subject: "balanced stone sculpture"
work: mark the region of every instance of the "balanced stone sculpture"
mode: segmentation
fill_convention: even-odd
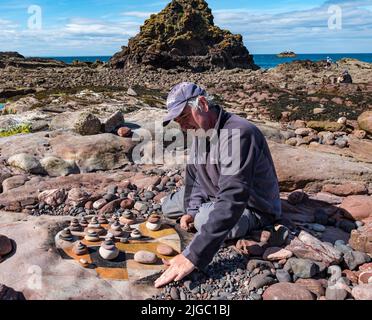
[[[139,239],[143,236],[142,235],[140,231],[136,229],[134,229],[131,233],[131,235],[130,235],[132,239]]]
[[[84,255],[88,253],[88,249],[86,245],[79,241],[74,247],[74,253],[79,256],[82,255]]]
[[[117,221],[119,221],[119,219],[115,214],[113,215],[112,216],[109,221],[110,224],[113,224]]]
[[[159,230],[161,227],[161,217],[159,215],[153,214],[148,219],[146,223],[146,226],[148,230],[155,231]]]
[[[102,216],[99,216],[98,221],[99,224],[107,224],[108,222],[105,216],[104,215],[100,215]]]
[[[111,228],[109,232],[113,234],[115,237],[119,237],[123,236],[123,231],[121,226],[119,222],[117,220],[115,223],[111,225]]]
[[[136,221],[134,214],[129,210],[125,210],[125,211],[120,218],[120,222],[124,225],[126,224],[131,225],[135,223]]]
[[[69,228],[65,228],[60,234],[59,238],[62,240],[67,241],[72,241],[73,239],[73,235],[72,235],[70,230]]]
[[[130,232],[128,233],[132,232],[132,228],[129,226],[131,225],[125,224],[123,228],[121,229],[125,232]]]
[[[82,228],[78,220],[78,219],[75,218],[71,221],[70,226],[70,230],[73,231],[81,231],[82,229]]]
[[[85,217],[83,217],[80,221],[80,223],[81,227],[86,228],[88,225],[89,224]]]
[[[110,240],[105,240],[101,245],[100,250],[99,248],[99,253],[102,258],[106,260],[113,260],[117,258],[120,252],[119,251],[116,247],[114,242]]]
[[[91,220],[89,224],[88,225],[87,229],[94,231],[99,235],[103,234],[105,231],[105,230],[98,221],[97,217],[94,216]]]
[[[99,235],[93,230],[89,229],[86,234],[85,236],[85,240],[92,242],[96,242],[100,240]]]

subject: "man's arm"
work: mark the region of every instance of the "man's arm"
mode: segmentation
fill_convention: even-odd
[[[221,174],[219,181],[219,191],[217,195],[217,200],[214,206],[214,210],[210,214],[210,220],[203,226],[183,253],[183,255],[197,267],[201,269],[208,265],[233,227],[234,227],[241,217],[247,205],[247,201],[249,197],[256,159],[258,158],[260,150],[257,146],[258,143],[257,138],[253,133],[248,132],[243,134],[240,140],[240,156],[238,161],[240,165],[234,175],[225,175]],[[220,151],[227,150],[233,141],[231,134],[225,138],[221,138],[220,143],[221,144]]]

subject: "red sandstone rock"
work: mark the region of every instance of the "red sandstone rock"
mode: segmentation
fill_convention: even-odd
[[[66,200],[66,204],[67,204],[72,207],[77,207],[84,206],[86,202],[90,200],[92,194],[80,188],[72,188],[68,193],[67,199]]]
[[[110,202],[104,206],[100,209],[99,214],[101,214],[114,213],[116,209],[118,209],[119,208],[122,201],[122,199],[117,199]]]
[[[162,255],[167,256],[171,256],[175,254],[175,252],[172,247],[169,246],[164,244],[159,244],[157,247],[157,252]]]
[[[325,295],[325,290],[323,286],[322,281],[314,279],[298,279],[296,282],[296,284],[298,284],[302,286],[314,294],[319,298]]]
[[[371,196],[361,195],[358,195],[354,196],[350,196],[346,198],[345,198],[340,207],[341,208],[345,211],[345,216],[352,219],[359,221],[372,217],[372,198]]]
[[[133,208],[135,203],[134,200],[130,199],[125,199],[120,202],[120,207],[123,209],[131,209]]]
[[[350,245],[354,250],[372,254],[372,223],[364,226],[360,229],[351,231],[351,236],[349,242]]]
[[[118,132],[117,132],[120,137],[128,137],[132,136],[132,130],[130,128],[126,127],[122,127],[118,129]]]
[[[86,209],[91,210],[93,209],[93,201],[89,201],[85,204],[84,208]]]
[[[368,263],[364,264],[359,267],[359,271],[372,271],[372,263]]]
[[[66,193],[64,189],[55,189],[51,190],[46,190],[39,194],[38,198],[39,202],[43,202],[50,206],[55,207],[59,206],[60,205],[65,202],[66,197]]]
[[[322,192],[327,192],[338,196],[342,196],[359,195],[363,195],[368,194],[368,190],[365,183],[359,182],[350,182],[343,184],[339,185],[329,184],[324,185],[322,189]]]
[[[299,284],[289,283],[278,283],[271,286],[264,292],[263,296],[263,300],[314,300],[314,297],[311,292]]]
[[[278,261],[292,257],[293,253],[290,251],[282,248],[276,247],[269,247],[271,248],[267,248],[263,255],[263,257],[265,260],[274,261]]]
[[[358,277],[357,272],[356,272],[346,269],[347,270],[343,270],[342,274],[353,283],[358,283]]]
[[[365,284],[372,283],[372,270],[368,271],[364,271],[359,274],[358,281],[359,284]]]
[[[308,233],[304,231],[301,231],[298,237],[292,240],[290,244],[285,248],[288,250],[293,252],[295,256],[299,258],[308,259],[324,263],[328,266],[332,264],[340,262],[342,257],[342,254],[332,246],[319,240]]]

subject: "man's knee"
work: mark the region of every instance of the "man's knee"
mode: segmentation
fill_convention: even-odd
[[[184,192],[185,192],[184,188],[181,188],[180,190],[175,193],[169,195],[165,197],[162,203],[162,211],[164,216],[168,218],[174,219],[178,218],[184,214]]]
[[[208,221],[210,214],[213,209],[213,203],[205,203],[199,208],[199,212],[196,215],[194,219],[194,225],[196,230],[199,231],[200,231],[201,227]]]

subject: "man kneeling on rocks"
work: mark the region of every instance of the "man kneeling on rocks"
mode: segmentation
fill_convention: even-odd
[[[214,104],[203,89],[193,83],[182,83],[175,86],[169,94],[167,101],[168,113],[164,120],[164,127],[173,120],[177,122],[183,131],[195,129],[191,154],[192,162],[187,161],[185,187],[177,192],[165,198],[162,204],[163,214],[169,218],[181,218],[181,227],[188,231],[193,223],[198,232],[183,253],[167,262],[168,268],[154,283],[157,288],[174,281],[179,281],[196,269],[203,269],[209,264],[225,240],[244,238],[251,232],[272,224],[281,217],[281,206],[278,181],[271,155],[266,140],[258,128],[245,119],[225,111],[219,106]],[[228,152],[233,152],[229,159]],[[199,158],[207,160],[198,162]],[[213,133],[203,135],[208,131]]]

